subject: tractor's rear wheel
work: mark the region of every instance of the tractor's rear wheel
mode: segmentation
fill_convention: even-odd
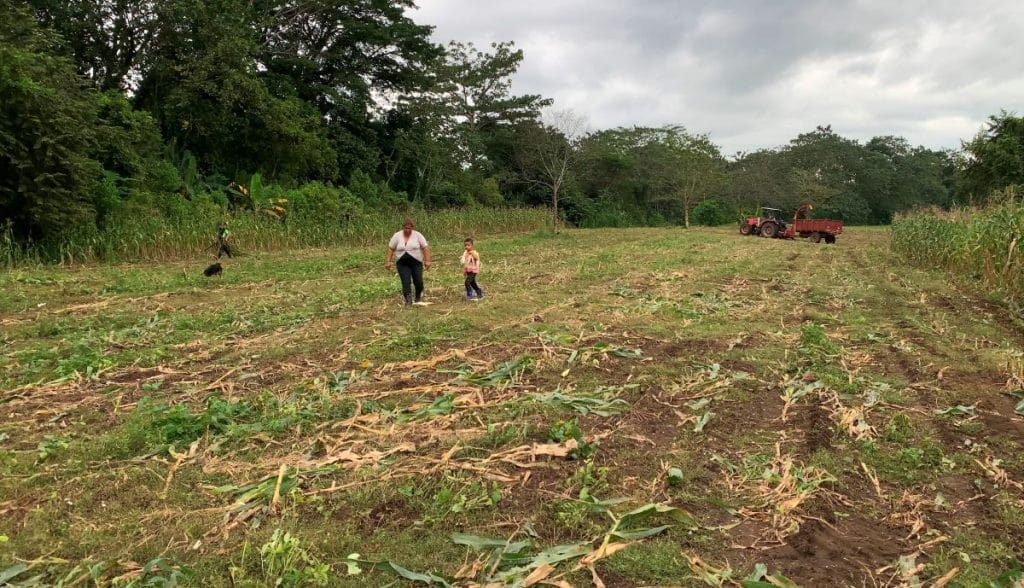
[[[834,235],[826,235],[825,239],[827,244],[835,244],[836,242],[836,236]]]
[[[819,243],[822,239],[822,237],[821,233],[816,232],[811,234],[810,238],[813,243]]]
[[[761,236],[768,238],[775,238],[778,234],[778,225],[772,222],[767,222],[762,224],[761,229]]]
[[[750,235],[752,231],[752,226],[748,223],[743,223],[740,227],[740,233],[743,235]]]

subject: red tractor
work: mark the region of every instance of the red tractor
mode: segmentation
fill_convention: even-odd
[[[789,239],[797,237],[810,238],[813,242],[817,243],[823,240],[827,243],[834,244],[837,236],[843,232],[843,221],[826,219],[812,219],[804,218],[806,211],[814,210],[810,204],[804,204],[799,207],[794,215],[792,223],[787,225],[779,209],[762,207],[762,216],[745,218],[740,224],[740,232],[744,235],[759,235],[769,238],[784,238]]]

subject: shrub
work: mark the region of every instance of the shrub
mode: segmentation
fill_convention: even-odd
[[[691,213],[691,220],[693,224],[708,226],[719,226],[734,223],[738,215],[735,210],[732,209],[715,199],[707,199],[697,204],[693,209]]]
[[[472,187],[472,199],[474,203],[489,207],[496,207],[502,204],[504,199],[499,187],[497,179],[492,177],[488,177],[481,180],[474,180]]]
[[[297,189],[282,191],[275,197],[286,200],[285,206],[290,216],[313,218],[318,217],[335,220],[339,218],[340,204],[340,191],[320,182],[311,182]]]
[[[355,198],[369,208],[379,209],[396,207],[407,208],[409,203],[406,193],[393,191],[383,182],[375,182],[366,173],[357,170],[351,177],[348,188]]]

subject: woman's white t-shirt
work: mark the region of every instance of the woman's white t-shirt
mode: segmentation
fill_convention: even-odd
[[[403,255],[407,254],[420,262],[424,262],[423,250],[429,247],[428,243],[422,234],[417,231],[413,230],[407,240],[402,230],[394,234],[389,243],[389,248],[395,251],[394,259],[397,260],[401,259]]]

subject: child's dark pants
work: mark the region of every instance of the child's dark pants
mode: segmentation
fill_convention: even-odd
[[[471,296],[474,290],[478,298],[482,297],[482,292],[481,288],[477,284],[476,280],[477,274],[475,273],[466,273],[465,279],[465,283],[466,293],[467,297]]]

